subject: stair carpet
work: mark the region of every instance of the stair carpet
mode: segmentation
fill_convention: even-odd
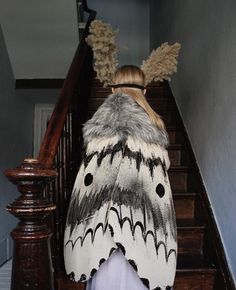
[[[200,186],[198,186],[189,156],[185,140],[184,131],[181,125],[179,114],[167,84],[158,83],[148,87],[146,96],[149,103],[156,112],[161,115],[165,123],[169,137],[170,143],[168,150],[171,165],[168,172],[172,191],[177,221],[178,246],[177,269],[174,290],[212,290],[218,289],[215,285],[217,270],[214,262],[208,256],[207,250],[205,244],[209,238],[207,232],[208,227],[202,212],[201,196],[199,190]],[[106,97],[111,93],[110,89],[103,88],[97,80],[94,80],[93,86],[88,108],[88,118],[90,118],[95,111],[103,102]],[[84,289],[83,283],[76,286],[67,281],[67,284],[59,283],[59,290],[72,289]]]

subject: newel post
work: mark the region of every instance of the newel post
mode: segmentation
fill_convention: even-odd
[[[50,290],[54,289],[53,282],[53,273],[51,257],[50,238],[52,234],[47,224],[47,216],[55,210],[55,205],[51,203],[43,197],[43,192],[45,185],[57,175],[56,171],[43,168],[37,159],[25,159],[21,166],[14,169],[5,170],[5,174],[10,181],[16,185],[21,195],[11,204],[7,206],[7,210],[12,214],[17,217],[20,221],[15,229],[11,233],[14,243],[11,290]]]

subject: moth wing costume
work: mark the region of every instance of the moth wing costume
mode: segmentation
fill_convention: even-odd
[[[72,280],[79,282],[86,281],[95,274],[101,264],[106,261],[115,249],[120,248],[126,258],[135,270],[145,286],[149,289],[157,289],[162,290],[171,289],[175,279],[177,255],[177,240],[176,221],[172,195],[167,171],[170,165],[166,147],[168,143],[168,136],[165,130],[160,130],[153,125],[144,109],[137,104],[131,96],[122,93],[118,94],[111,94],[98,109],[90,120],[83,125],[83,132],[85,149],[82,163],[78,172],[68,210],[64,240],[64,255],[66,272]]]

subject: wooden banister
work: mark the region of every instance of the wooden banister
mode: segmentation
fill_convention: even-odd
[[[89,7],[88,9],[87,2],[86,1],[82,1],[83,10],[91,15],[94,13],[94,10],[90,9]],[[95,19],[95,16],[94,17]]]
[[[35,159],[25,159],[21,166],[15,169],[7,170],[5,173],[10,181],[16,184],[21,196],[11,204],[7,206],[7,210],[20,220],[17,226],[11,233],[14,243],[14,249],[13,256],[11,290],[41,289],[53,290],[53,279],[51,251],[49,241],[52,234],[44,220],[48,216],[55,210],[55,206],[51,201],[43,199],[43,190],[45,185],[58,174],[53,170],[45,170],[39,162]]]
[[[91,48],[87,44],[85,39],[89,32],[89,26],[96,16],[96,12],[88,8],[86,0],[81,4],[89,16],[85,30],[63,85],[59,98],[49,122],[37,159],[27,158],[18,168],[5,170],[6,177],[17,186],[21,196],[11,204],[7,206],[7,210],[17,217],[20,221],[16,228],[11,233],[14,243],[11,290],[49,290],[58,289],[58,277],[64,269],[63,256],[63,244],[64,226],[67,206],[81,158],[81,152],[83,140],[82,135],[82,124],[86,119],[88,97],[89,97],[93,75],[93,61]]]

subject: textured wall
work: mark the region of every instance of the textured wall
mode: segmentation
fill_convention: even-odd
[[[149,53],[149,1],[139,0],[103,0],[99,1],[95,0],[88,0],[89,6],[97,11],[97,19],[100,19],[111,24],[114,29],[119,29],[119,40],[118,38],[120,51],[119,56],[120,56],[119,61],[120,65],[125,64],[133,64],[140,65],[142,61]]]
[[[226,1],[201,0],[197,1],[181,0],[151,0],[150,12],[151,48],[155,47],[164,41],[174,42],[179,41],[183,45],[179,62],[178,72],[174,77],[171,85],[189,135],[204,181],[223,242],[233,275],[236,279],[236,253],[235,249],[236,239],[236,228],[235,224],[236,216],[236,102],[235,94],[236,90],[236,20],[235,16],[236,2],[232,0]]]
[[[9,237],[10,230],[16,225],[16,219],[8,213],[5,210],[6,205],[14,200],[18,194],[15,186],[8,182],[3,173],[6,168],[11,168],[20,164],[25,157],[32,155],[33,112],[33,105],[19,95],[14,89],[14,81],[13,74],[4,41],[2,32],[0,26],[0,107],[0,222],[0,265],[11,256],[12,249],[11,245],[11,241]]]
[[[2,27],[14,73],[16,78],[64,78],[71,62],[78,44],[78,35],[76,9],[76,1],[60,0],[41,1],[33,0],[29,1],[25,0],[12,0],[10,1],[0,0],[0,24]]]

